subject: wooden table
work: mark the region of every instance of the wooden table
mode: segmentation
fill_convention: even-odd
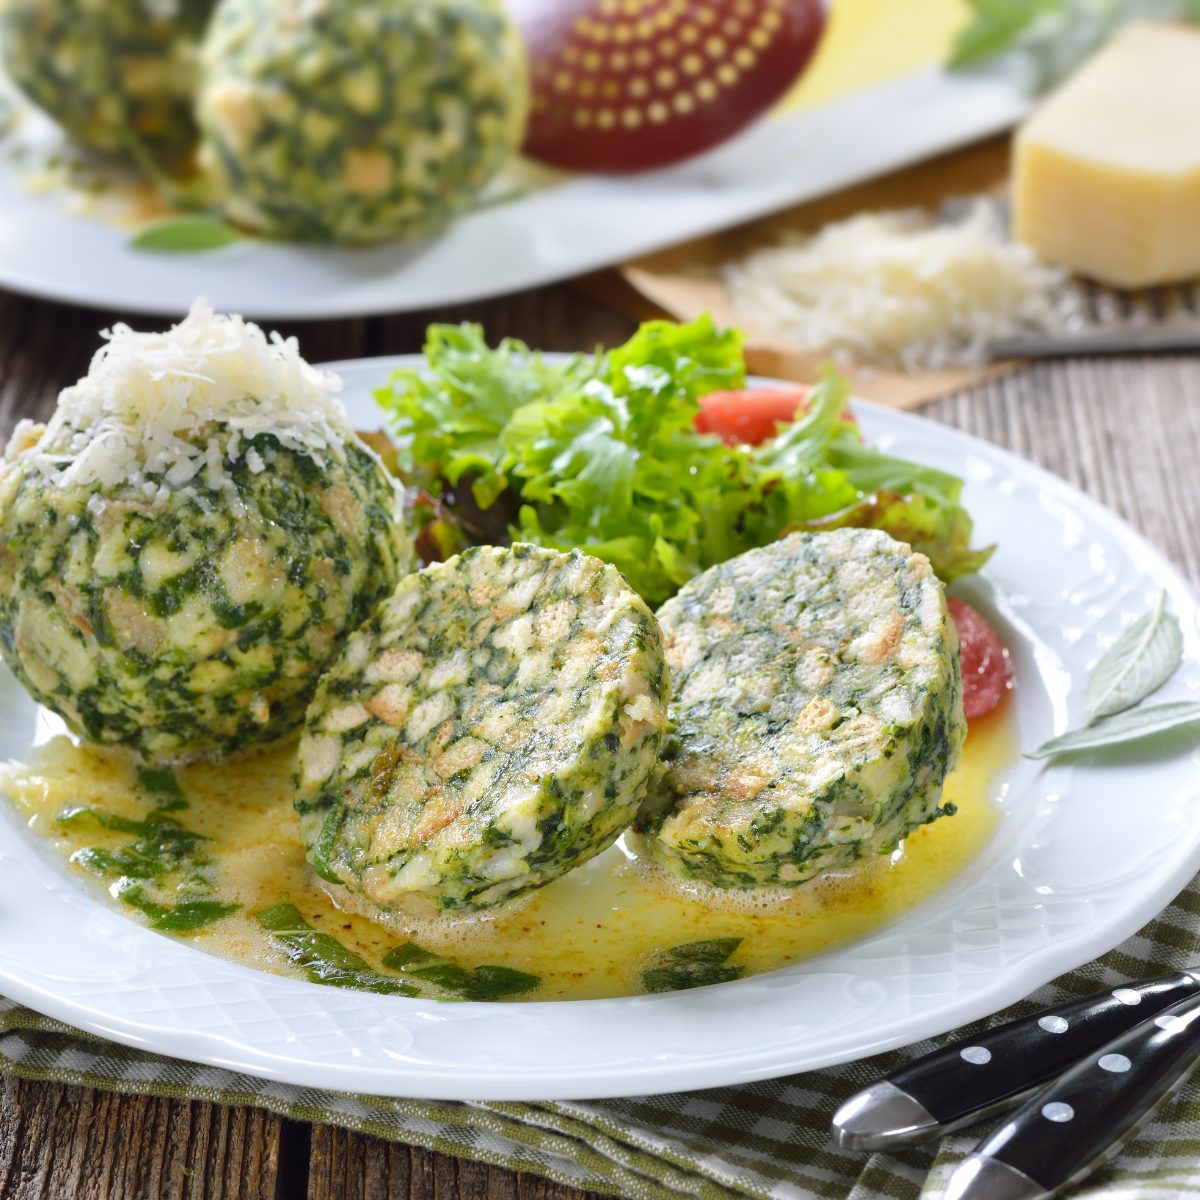
[[[252,1109],[232,1109],[205,1103],[113,1096],[77,1087],[25,1083],[0,1076],[0,1200],[143,1200],[251,1197],[363,1200],[368,1197],[426,1200],[579,1200],[585,1194],[552,1183],[324,1126],[309,1127]],[[932,405],[927,414],[1011,449],[1046,466],[1110,506],[1157,543],[1195,582],[1200,580],[1200,365],[1192,358],[1071,360],[1033,367]],[[551,350],[586,349],[623,340],[634,326],[628,318],[562,286],[433,313],[295,326],[305,356],[316,361],[419,350],[429,320],[480,320],[492,339],[509,334]],[[99,331],[124,315],[68,308],[0,293],[0,440],[19,416],[49,413],[57,390],[84,373]],[[133,318],[134,327],[157,328],[160,322]]]

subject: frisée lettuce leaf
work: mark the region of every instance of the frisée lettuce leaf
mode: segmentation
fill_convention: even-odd
[[[503,512],[508,537],[564,550],[577,547],[616,565],[647,602],[657,606],[701,570],[794,530],[865,526],[885,529],[926,553],[945,582],[979,569],[991,551],[971,549],[971,520],[960,502],[962,482],[950,474],[884,455],[863,444],[855,422],[847,417],[848,384],[828,367],[790,424],[759,446],[731,445],[693,428],[702,395],[745,386],[741,334],[719,330],[707,315],[691,323],[648,322],[623,347],[550,363],[518,341],[506,340],[492,350],[476,325],[430,327],[423,369],[400,369],[376,395],[393,427],[403,476],[434,500],[425,508],[435,526],[421,545],[426,558],[449,554],[482,537],[480,513]]]

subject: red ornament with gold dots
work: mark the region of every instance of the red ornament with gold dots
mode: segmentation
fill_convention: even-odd
[[[538,161],[573,171],[615,173],[641,171],[682,161],[727,140],[769,109],[795,82],[810,59],[825,23],[820,0],[510,0],[510,6],[527,39],[533,104],[524,152]]]

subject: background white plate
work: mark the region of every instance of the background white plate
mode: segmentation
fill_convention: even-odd
[[[206,296],[216,308],[262,319],[316,319],[420,309],[516,291],[603,267],[812,198],[1006,129],[1022,116],[1030,101],[1006,78],[926,70],[816,108],[770,119],[728,144],[676,168],[623,179],[579,176],[535,188],[522,198],[468,215],[429,243],[356,249],[248,242],[205,255],[154,255],[128,249],[129,231],[93,216],[73,214],[60,194],[29,191],[20,169],[0,155],[0,286],[45,297],[134,313],[181,316],[197,296]],[[50,122],[34,117],[22,135],[35,143],[58,140]]]
[[[1194,740],[1127,753],[1120,760],[1044,768],[1023,759],[1013,766],[999,831],[977,862],[937,896],[868,938],[781,971],[691,992],[608,1000],[533,1004],[447,1004],[347,992],[256,972],[149,931],[98,900],[0,804],[0,993],[76,1026],[141,1048],[301,1085],[379,1094],[458,1099],[547,1099],[639,1094],[732,1084],[838,1063],[931,1036],[986,1015],[1123,940],[1154,915],[1200,869],[1200,752]],[[998,449],[923,419],[863,404],[856,407],[868,438],[882,449],[963,474],[980,539],[999,542],[999,553],[964,595],[997,619],[1014,651],[1021,744],[1030,747],[1080,719],[1082,685],[1090,666],[1126,623],[1146,610],[1163,587],[1185,630],[1187,659],[1163,697],[1200,699],[1200,654],[1196,602],[1175,569],[1117,518],[1055,478]],[[0,677],[0,756],[22,757],[36,734],[39,713],[7,674]],[[400,359],[342,364],[351,416],[362,427],[379,425],[370,394]]]

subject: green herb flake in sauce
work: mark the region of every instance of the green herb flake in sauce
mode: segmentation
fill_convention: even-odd
[[[383,965],[394,970],[402,970],[412,964],[430,962],[436,957],[412,942],[407,942],[394,948],[387,953],[382,960]]]
[[[311,982],[325,985],[389,995],[416,996],[420,991],[412,984],[373,970],[366,961],[325,932],[313,929],[304,919],[296,906],[288,902],[282,902],[256,914],[257,921],[282,947],[290,960],[303,969]]]
[[[531,991],[541,985],[541,977],[515,969],[502,966],[485,964],[474,969],[462,990],[463,998],[472,1001],[490,1001]]]
[[[176,819],[160,810],[153,811],[142,821],[121,817],[101,809],[85,806],[67,810],[59,816],[59,822],[69,828],[92,823],[106,831],[135,835],[135,840],[115,848],[88,847],[75,852],[71,857],[72,862],[105,876],[125,875],[138,879],[159,879],[176,872],[190,873],[209,864],[209,859],[201,853],[201,847],[209,839],[182,826]]]
[[[117,832],[143,835],[149,832],[150,827],[148,822],[118,816],[105,810],[90,806],[77,806],[63,811],[57,818],[59,823],[69,828],[73,828],[91,823],[105,830]]]
[[[745,968],[726,962],[743,942],[741,938],[732,937],[691,942],[670,948],[656,955],[653,965],[641,973],[643,988],[650,994],[690,989],[738,979],[743,975]]]
[[[173,905],[160,904],[147,897],[141,884],[127,877],[122,877],[112,890],[115,897],[127,905],[139,911],[146,917],[151,928],[163,932],[180,933],[193,932],[217,921],[237,911],[238,905],[202,898],[185,900]]]
[[[139,766],[137,770],[137,781],[140,788],[150,795],[159,799],[158,810],[163,812],[176,811],[189,806],[173,770],[169,767],[154,767]]]
[[[206,870],[212,862],[202,849],[208,838],[184,827],[168,811],[187,806],[181,794],[172,796],[167,776],[178,793],[178,788],[170,772],[139,772],[139,782],[150,791],[146,777],[152,777],[159,794],[168,794],[167,804],[153,810],[142,820],[120,816],[98,807],[80,806],[64,810],[57,819],[65,828],[94,827],[103,832],[132,835],[134,840],[115,846],[91,846],[76,850],[70,857],[71,863],[104,878],[114,880],[109,893],[116,899],[143,914],[152,929],[172,933],[192,933],[237,911],[240,906],[213,899]],[[148,894],[147,885],[154,885],[157,894]],[[174,899],[186,891],[187,899]]]
[[[469,983],[470,973],[464,968],[452,962],[440,960],[422,964],[415,964],[406,969],[408,974],[451,991],[463,991]]]
[[[382,960],[383,965],[436,985],[456,994],[441,998],[474,1001],[489,1001],[529,992],[540,986],[542,981],[539,976],[504,966],[486,964],[470,970],[447,959],[439,958],[411,942],[406,942],[387,953]]]
[[[741,944],[742,939],[737,937],[703,940],[679,945],[668,950],[661,956],[669,963],[710,963],[717,964],[726,962]]]

